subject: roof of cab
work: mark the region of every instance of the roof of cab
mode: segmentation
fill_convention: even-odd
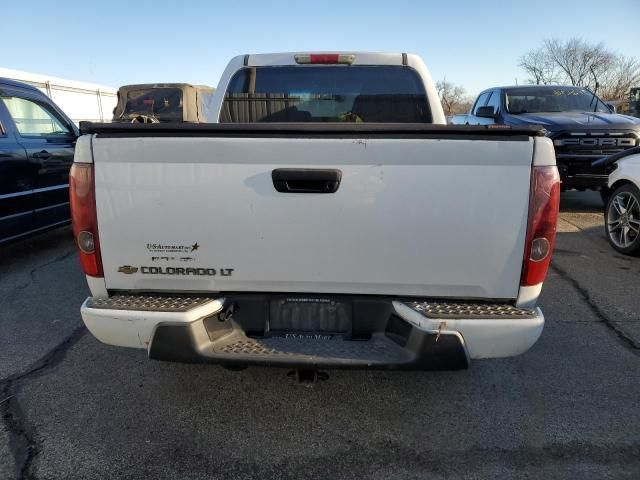
[[[148,83],[144,84],[135,84],[123,85],[119,87],[119,90],[128,89],[126,90],[141,89],[168,88],[177,88],[179,89],[187,87],[194,88],[202,90],[214,90],[214,88],[210,86],[206,85],[197,85],[186,83]]]
[[[585,88],[580,86],[565,85],[555,84],[547,84],[543,85],[533,84],[523,84],[519,85],[513,85],[493,87],[485,90],[500,89],[530,89],[551,88],[565,88],[580,89]]]
[[[40,93],[42,92],[39,89],[31,85],[26,83],[13,80],[6,78],[0,77],[0,87],[5,86],[17,88],[26,89]]]
[[[354,55],[353,65],[403,65],[407,54],[399,53],[371,52],[345,51],[317,51],[321,55],[332,54]],[[244,60],[245,66],[277,66],[298,65],[295,59],[295,55],[303,55],[316,53],[312,51],[300,51],[296,52],[265,53],[244,55]]]

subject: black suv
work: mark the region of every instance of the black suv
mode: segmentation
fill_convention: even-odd
[[[78,129],[68,117],[41,91],[27,84],[0,78],[0,244],[70,223],[68,186],[69,180],[69,170],[73,161],[75,142],[78,136]]]

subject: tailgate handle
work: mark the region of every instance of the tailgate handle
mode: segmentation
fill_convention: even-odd
[[[286,193],[335,193],[338,189],[340,184],[342,172],[336,169],[303,169],[281,168],[272,171],[272,178],[275,189],[279,192]]]

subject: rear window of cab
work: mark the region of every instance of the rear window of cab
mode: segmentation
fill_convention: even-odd
[[[431,115],[423,82],[415,70],[404,66],[279,66],[275,67],[246,67],[235,73],[226,92],[220,119],[221,123],[287,122],[325,122],[432,123]]]

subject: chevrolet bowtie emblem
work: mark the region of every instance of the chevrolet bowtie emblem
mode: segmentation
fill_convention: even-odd
[[[129,265],[127,265],[119,267],[118,272],[128,274],[132,274],[137,272],[138,271],[138,267],[134,267]]]

